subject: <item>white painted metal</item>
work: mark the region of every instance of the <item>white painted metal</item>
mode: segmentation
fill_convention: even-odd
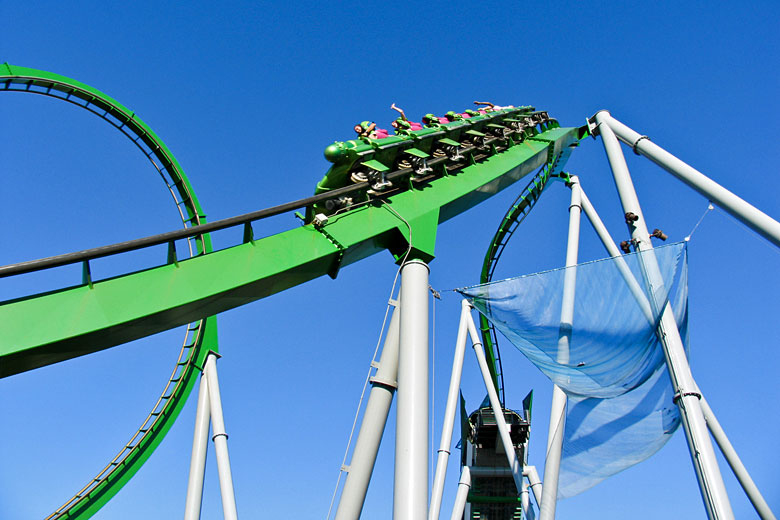
[[[534,512],[531,506],[529,494],[528,484],[526,480],[523,480],[521,495],[521,505],[524,517],[527,520],[534,520],[535,516]]]
[[[512,476],[515,483],[518,495],[522,492],[522,466],[518,459],[510,437],[509,428],[506,423],[501,405],[489,371],[484,351],[470,312],[467,317],[467,323],[473,347],[483,378],[494,415],[499,433],[507,458],[509,466],[512,470]]]
[[[206,377],[201,377],[200,381],[195,423],[191,461],[184,515],[184,520],[199,520],[201,511],[206,459],[208,446],[208,437],[210,420],[208,386]]]
[[[701,402],[702,411],[708,427],[739,482],[762,520],[777,520],[741,461],[704,397],[702,395]],[[617,266],[649,320],[653,323],[649,302],[625,263],[622,259],[622,256],[591,203],[583,190],[582,195],[582,207],[605,246],[610,255],[618,261]]]
[[[465,349],[468,334],[467,321],[470,317],[471,307],[467,301],[463,300],[456,342],[447,401],[445,411],[434,479],[431,496],[431,501],[428,516],[429,520],[438,520],[439,517],[448,461],[450,454],[455,417],[459,403],[460,387]]]
[[[759,516],[763,520],[776,520],[775,516],[759,491],[725,433],[705,398],[702,397],[701,404],[705,419],[711,432],[733,472],[752,504]]]
[[[734,517],[713,449],[699,401],[700,395],[693,379],[676,322],[668,303],[662,311],[658,334],[661,340],[682,421],[706,510],[710,519],[729,520]],[[651,287],[659,287],[664,283],[654,254],[649,234],[619,142],[609,125],[605,121],[610,119],[609,113],[602,111],[594,116],[607,154],[624,211],[635,214],[639,219],[629,225],[635,247],[642,251],[648,251],[643,260],[647,281]]]
[[[209,352],[204,365],[204,375],[207,379],[212,425],[212,438],[215,448],[223,509],[224,520],[237,520],[237,510],[231,473],[227,441],[227,434],[225,428],[216,365],[216,354]]]
[[[585,192],[581,190],[581,206],[588,219],[611,257],[615,258],[615,264],[623,277],[645,316],[651,324],[655,324],[656,320],[653,314],[652,309],[643,290],[630,270],[623,257]]]
[[[467,498],[471,485],[470,471],[469,466],[463,466],[462,468],[461,475],[451,517],[451,520],[462,520]]]
[[[542,501],[543,487],[542,483],[537,470],[535,466],[524,466],[523,474],[527,479],[534,496],[537,506],[541,506]]]
[[[597,121],[608,124],[619,139],[631,147],[638,153],[645,156],[701,194],[752,229],[780,248],[780,223],[707,177],[703,174],[652,142],[646,136],[642,136],[622,123],[613,118],[607,111],[597,113]]]
[[[569,209],[569,224],[561,315],[557,359],[558,363],[565,364],[569,363],[569,349],[571,337],[574,307],[576,282],[576,268],[578,257],[581,205],[581,190],[578,177],[572,176],[570,186],[572,191]],[[540,520],[554,520],[557,501],[557,495],[565,422],[566,394],[555,384],[553,391],[553,397],[550,418],[544,476],[545,485],[540,508]]]
[[[390,408],[397,384],[400,312],[397,307],[393,312],[388,329],[376,374],[371,380],[372,387],[363,417],[360,429],[351,460],[346,481],[339,502],[335,520],[352,520],[360,517]]]
[[[429,268],[423,261],[413,260],[404,264],[401,273],[400,312],[400,343],[398,377],[398,394],[396,432],[396,446],[393,516],[395,520],[423,520],[427,518],[428,494],[429,418],[429,399],[428,306]]]

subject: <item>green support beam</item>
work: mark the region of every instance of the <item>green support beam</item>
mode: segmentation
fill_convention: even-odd
[[[0,326],[4,332],[0,340],[0,378],[104,349],[165,330],[254,301],[328,273],[386,249],[400,259],[408,246],[408,224],[413,225],[411,246],[421,259],[433,259],[436,226],[495,194],[549,161],[550,156],[577,141],[577,129],[556,128],[460,171],[428,182],[424,189],[411,189],[389,197],[386,201],[360,207],[332,217],[320,231],[311,224],[282,233],[197,257],[95,283],[0,304]]]
[[[320,228],[310,225],[254,241],[251,225],[245,226],[243,244],[212,253],[209,234],[202,234],[194,240],[199,256],[179,261],[169,245],[168,264],[102,281],[92,280],[85,262],[85,284],[0,303],[0,325],[5,333],[0,338],[0,378],[94,352],[202,319],[182,369],[175,378],[165,405],[154,411],[128,445],[99,475],[48,518],[90,518],[138,471],[167,433],[193,387],[207,350],[217,350],[216,314],[326,274],[335,277],[340,268],[387,248],[399,262],[407,255],[429,262],[434,258],[437,225],[474,206],[545,164],[554,168],[566,161],[570,149],[583,137],[581,129],[557,128],[557,123],[544,125],[517,145],[509,138],[508,148],[478,161],[452,175],[443,167],[446,176],[415,185],[411,189],[332,217]],[[197,226],[206,223],[193,189],[170,150],[136,114],[93,87],[58,74],[5,64],[0,65],[0,90],[38,94],[58,98],[93,112],[127,135],[148,156],[186,208],[185,225]],[[416,133],[424,141],[440,130],[429,129]],[[327,191],[339,187],[346,181],[337,177],[335,184],[319,187]],[[376,157],[391,157],[380,147]],[[459,143],[441,138],[442,143],[455,145]],[[457,129],[446,130],[456,136]]]

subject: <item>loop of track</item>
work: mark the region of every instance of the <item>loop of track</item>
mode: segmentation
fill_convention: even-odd
[[[160,396],[141,425],[110,462],[92,479],[61,506],[48,516],[46,520],[82,518],[90,517],[118,492],[125,483],[138,471],[167,433],[178,415],[195,383],[207,350],[203,343],[208,331],[216,327],[216,317],[211,317],[188,325],[176,364]],[[188,180],[175,158],[165,145],[144,122],[116,101],[95,89],[71,79],[48,72],[0,64],[0,91],[31,93],[59,99],[83,108],[102,118],[124,134],[139,148],[154,166],[173,198],[184,228],[202,225],[207,221]],[[186,239],[190,256],[206,253],[212,249],[209,234],[198,234]],[[217,350],[215,341],[209,348]]]

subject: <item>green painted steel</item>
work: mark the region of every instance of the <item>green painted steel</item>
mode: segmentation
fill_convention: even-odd
[[[479,203],[545,164],[551,149],[557,155],[577,140],[576,129],[555,128],[460,171],[428,182],[425,189],[412,189],[390,196],[391,205],[381,200],[332,217],[321,230],[310,224],[286,232],[178,262],[83,286],[75,287],[0,305],[0,326],[4,331],[0,344],[0,375],[5,376],[97,351],[149,335],[248,303],[328,273],[386,249],[400,259],[409,247],[409,224],[413,227],[411,256],[426,260],[433,259],[436,225]],[[40,324],[39,316],[48,317]]]
[[[121,489],[151,455],[170,429],[190,395],[208,351],[218,351],[216,328],[216,316],[210,316],[189,325],[173,372],[156,403],[138,430],[106,466],[78,492],[50,515],[47,519],[70,518],[89,518]],[[197,226],[206,223],[205,215],[190,183],[178,162],[162,140],[133,112],[100,91],[83,83],[54,73],[6,64],[0,65],[0,90],[37,94],[64,100],[94,113],[121,131],[139,147],[155,167],[173,196],[185,227]],[[211,240],[208,234],[198,236],[189,244],[191,253],[198,254],[212,251]]]
[[[529,213],[547,187],[550,180],[556,179],[568,182],[569,175],[563,172],[563,168],[577,143],[588,135],[588,130],[586,126],[578,128],[578,141],[571,143],[558,153],[554,153],[543,169],[537,174],[520,194],[507,211],[502,220],[488,247],[480,276],[480,283],[487,283],[491,281],[499,260],[510,238],[519,225]],[[489,371],[495,387],[504,402],[503,381],[497,335],[493,326],[484,316],[480,315],[480,330],[485,348]]]
[[[474,494],[469,494],[467,497],[467,502],[475,504],[510,504],[519,503],[522,501],[522,497],[518,496],[517,497],[511,496],[504,497],[502,496],[482,496]]]
[[[498,261],[513,232],[519,224],[530,212],[534,205],[541,195],[551,177],[549,163],[530,182],[510,207],[504,217],[488,247],[480,277],[480,283],[486,283],[490,281]],[[503,377],[496,333],[492,324],[480,314],[480,328],[491,378],[495,387],[501,398],[502,403],[505,403]]]
[[[318,194],[355,182],[356,169],[367,168],[393,177],[393,189],[375,198],[368,192],[335,208],[324,204],[308,208],[305,226],[212,252],[208,235],[198,235],[195,257],[104,280],[52,291],[0,304],[0,377],[88,354],[197,320],[205,320],[178,377],[168,407],[155,420],[150,433],[143,435],[124,458],[116,459],[104,473],[50,518],[86,518],[93,514],[118,491],[152,453],[180,411],[197,378],[197,370],[208,349],[217,349],[214,315],[327,274],[335,277],[340,268],[387,249],[398,262],[404,257],[433,260],[437,226],[500,191],[546,164],[551,172],[562,165],[583,134],[580,128],[560,128],[554,120],[530,121],[529,107],[427,128],[404,136],[336,143],[326,149],[326,157],[335,164],[317,187]],[[63,76],[6,65],[0,67],[0,89],[51,95],[84,106],[99,115],[103,109],[119,122],[113,125],[123,131],[128,128],[141,138],[135,142],[169,174],[173,188],[181,194],[187,213],[183,220],[195,226],[205,220],[190,185],[172,154],[150,129],[130,111],[93,88]],[[415,160],[438,161],[435,174],[415,177],[417,167],[426,165]],[[449,166],[460,150],[470,150],[467,165]],[[521,122],[513,131],[498,117]],[[324,216],[315,225],[314,216],[320,213]]]

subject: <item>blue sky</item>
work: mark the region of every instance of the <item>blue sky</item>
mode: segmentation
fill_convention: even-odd
[[[306,2],[152,3],[76,2],[1,3],[0,61],[61,73],[96,87],[137,112],[169,146],[188,174],[210,219],[223,218],[307,196],[328,168],[321,151],[331,142],[351,138],[354,123],[369,118],[389,125],[394,101],[414,120],[426,113],[468,108],[475,98],[502,104],[529,104],[547,110],[565,126],[577,126],[602,108],[777,219],[780,215],[777,136],[780,86],[776,3],[607,4],[561,3],[555,7],[517,2],[452,2],[355,4]],[[344,270],[335,281],[324,278],[221,315],[219,367],[239,513],[244,518],[275,517],[324,518],[396,269],[388,254],[380,254]],[[35,96],[6,93],[0,99],[4,189],[0,193],[5,236],[0,265],[168,231],[178,226],[176,211],[153,169],[123,136],[92,115],[64,103]],[[98,354],[0,380],[0,411],[5,423],[0,436],[0,518],[44,517],[101,469],[144,418],[172,368],[183,331],[172,331]],[[780,252],[717,208],[708,214],[689,243],[692,364],[695,377],[771,507],[780,511],[776,410],[780,336],[777,327]],[[560,518],[701,518],[704,512],[682,433],[656,456],[558,507]],[[476,283],[487,243],[521,184],[440,227],[430,283],[444,295],[435,307],[435,424],[440,425],[460,303],[452,288]],[[182,515],[194,415],[194,398],[157,452],[133,480],[96,518],[170,518]],[[553,185],[515,235],[497,274],[504,278],[563,265],[569,191]],[[662,228],[674,241],[689,235],[708,202],[652,164],[628,152],[627,158],[649,226]],[[600,141],[587,140],[573,155],[566,170],[576,174],[616,240],[628,235]],[[542,468],[551,386],[520,354],[503,343],[508,405],[517,407],[532,387],[536,396],[530,462]],[[392,437],[385,437],[363,518],[392,517]],[[207,469],[204,519],[221,515],[213,456]],[[484,397],[473,358],[468,360],[463,387],[470,410]],[[728,491],[738,519],[755,516],[725,464]],[[583,224],[581,260],[604,256],[593,231]],[[268,234],[298,225],[291,214],[257,227]],[[458,468],[452,467],[443,510],[451,508]],[[18,288],[3,279],[0,292],[4,300]],[[217,246],[233,243],[235,235],[216,235]]]

